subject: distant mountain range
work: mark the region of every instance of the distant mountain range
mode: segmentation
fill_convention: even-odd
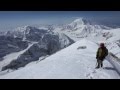
[[[105,42],[106,45],[109,50],[119,57],[120,57],[120,51],[119,53],[120,45],[120,38],[119,34],[120,32],[120,28],[114,28],[103,25],[93,24],[92,21],[87,20],[83,18],[78,18],[69,24],[57,25],[30,26],[28,26],[18,27],[11,31],[0,32],[0,61],[2,62],[6,62],[8,61],[4,58],[8,55],[11,55],[16,52],[20,52],[24,50],[24,52],[18,54],[18,55],[19,56],[14,59],[11,58],[9,62],[9,63],[4,64],[1,70],[12,69],[17,69],[24,66],[33,61],[35,61],[39,60],[40,57],[54,54],[55,53],[60,50],[65,48],[79,40],[85,38],[89,40],[98,44],[101,42]]]

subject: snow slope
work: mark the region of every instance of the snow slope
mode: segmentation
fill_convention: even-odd
[[[94,69],[96,64],[96,58],[95,60],[96,51],[98,47],[94,42],[89,41],[85,39],[81,39],[83,40],[77,41],[77,42],[62,50],[50,56],[44,60],[40,62],[36,63],[34,63],[25,67],[10,73],[0,76],[1,79],[120,79],[120,77],[119,75],[111,64],[106,60],[104,61],[104,65],[105,69],[100,69],[96,70]],[[84,46],[85,47],[86,45],[86,48],[80,48]]]
[[[3,58],[4,60],[0,62],[0,72],[2,68],[3,67],[7,65],[12,61],[16,59],[22,54],[29,49],[32,45],[36,43],[37,42],[32,42],[34,43],[29,44],[29,46],[25,49],[19,52],[15,52],[7,55],[4,57]]]

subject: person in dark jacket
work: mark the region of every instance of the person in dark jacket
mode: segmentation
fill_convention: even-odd
[[[104,45],[104,43],[101,43],[99,48],[98,48],[96,56],[97,61],[97,65],[98,64],[96,68],[104,67],[103,66],[103,61],[108,54],[108,50]]]

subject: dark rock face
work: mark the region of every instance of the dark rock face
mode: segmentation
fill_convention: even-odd
[[[11,69],[17,69],[21,67],[23,67],[27,64],[33,61],[35,61],[40,60],[38,59],[42,56],[50,55],[60,50],[61,49],[62,49],[74,43],[75,42],[64,34],[56,34],[52,32],[48,32],[50,33],[41,34],[43,35],[42,38],[40,38],[38,43],[34,44],[25,52],[21,55],[15,60],[14,60],[9,64],[6,66],[2,68],[2,70]]]
[[[22,50],[28,47],[28,43],[26,41],[22,41],[22,40],[18,38],[14,38],[9,36],[5,37],[7,36],[0,36],[0,58],[1,58],[7,54],[14,52],[17,52]]]

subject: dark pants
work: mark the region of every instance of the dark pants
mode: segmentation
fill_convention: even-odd
[[[97,68],[103,67],[103,60],[97,59]]]

